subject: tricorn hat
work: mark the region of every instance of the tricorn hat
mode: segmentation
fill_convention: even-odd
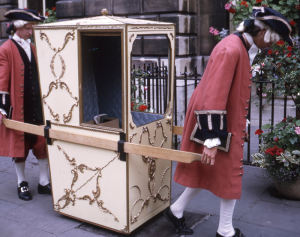
[[[266,7],[253,7],[252,14],[255,18],[256,19],[261,21],[267,25],[283,37],[284,40],[288,42],[289,45],[293,45],[292,38],[291,39],[292,28],[289,21],[282,15],[274,10],[270,8]]]
[[[6,12],[3,16],[11,20],[16,20],[33,21],[44,21],[45,19],[45,17],[39,15],[39,14],[37,11],[29,9],[14,9]]]

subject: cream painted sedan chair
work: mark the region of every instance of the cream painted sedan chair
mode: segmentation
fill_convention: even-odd
[[[200,159],[201,155],[172,150],[172,137],[178,127],[172,127],[173,98],[175,31],[175,24],[116,17],[104,15],[99,17],[38,25],[34,26],[34,35],[36,44],[40,85],[46,126],[35,126],[3,118],[4,125],[10,128],[45,136],[47,138],[54,210],[61,214],[119,232],[128,234],[170,205],[170,198],[172,173],[171,160],[190,162]],[[131,111],[131,54],[135,38],[140,35],[162,35],[167,38],[169,51],[167,89],[164,97],[166,105],[162,114]],[[99,124],[93,124],[94,115],[107,114],[108,118]]]

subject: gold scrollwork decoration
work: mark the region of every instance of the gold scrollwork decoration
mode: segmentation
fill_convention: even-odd
[[[140,188],[136,185],[134,185],[130,188],[137,188],[139,191],[139,197],[133,204],[130,213],[130,218],[131,224],[137,222],[138,218],[144,209],[144,208],[148,206],[151,198],[152,198],[155,203],[157,199],[158,200],[165,202],[170,200],[170,189],[168,185],[164,184],[163,183],[164,178],[167,171],[170,170],[170,167],[167,167],[162,174],[161,183],[161,184],[157,192],[158,193],[154,193],[155,184],[156,164],[156,159],[152,157],[146,156],[142,156],[143,163],[144,162],[148,164],[148,187],[149,193],[150,195],[145,200],[141,198],[141,192]],[[147,132],[148,134],[148,140],[150,145],[153,146],[157,138],[157,129],[161,128],[162,132],[163,140],[160,145],[161,148],[167,139],[167,136],[165,135],[163,125],[161,121],[157,121],[156,124],[154,134],[154,139],[152,142],[150,138],[150,133],[148,128],[147,126],[143,127],[139,142],[141,145],[142,139],[142,135]],[[132,212],[137,203],[141,201],[142,202],[140,208],[139,212],[133,217]],[[165,189],[165,187],[168,191],[167,195],[168,196],[164,197],[160,193],[162,189]]]
[[[76,165],[76,158],[70,159],[69,156],[61,146],[57,145],[58,150],[63,152],[66,159],[70,165],[75,166],[71,171],[72,175],[73,173],[73,178],[70,187],[70,189],[66,188],[64,190],[65,194],[60,198],[58,200],[54,205],[54,209],[60,213],[60,210],[65,208],[71,204],[74,206],[76,205],[76,200],[88,201],[90,206],[97,202],[97,205],[102,212],[107,213],[113,216],[115,221],[119,222],[119,220],[108,208],[104,207],[104,201],[98,199],[101,193],[100,188],[99,180],[102,176],[101,171],[105,168],[111,163],[119,157],[119,153],[116,152],[116,157],[109,161],[105,166],[101,167],[97,167],[93,168],[83,164]],[[96,176],[96,183],[95,185],[96,189],[91,191],[92,195],[93,196],[86,194],[80,197],[75,194],[82,188],[92,181]],[[77,181],[80,174],[86,171],[91,171],[95,173],[88,179],[78,188],[74,191],[74,186]],[[65,202],[62,205],[61,202]]]
[[[78,107],[79,101],[78,97],[73,95],[68,86],[65,82],[57,81],[56,82],[52,81],[49,85],[49,87],[48,91],[46,95],[43,95],[43,101],[47,106],[50,111],[50,113],[52,117],[55,121],[59,121],[59,116],[56,112],[56,115],[47,103],[45,99],[48,97],[53,89],[58,89],[58,86],[60,89],[64,89],[64,87],[69,94],[69,96],[75,100],[75,102],[71,107],[71,108],[68,113],[69,114],[63,114],[63,122],[65,123],[70,121],[72,117],[72,112],[75,106]]]
[[[166,141],[168,137],[165,135],[164,128],[161,121],[157,121],[159,122],[156,122],[156,126],[154,132],[154,137],[153,135],[154,140],[152,141],[151,142],[151,138],[148,126],[144,126],[142,129],[140,136],[139,142],[141,145],[143,135],[144,133],[148,133],[148,141],[151,146],[154,146],[154,144],[156,140],[156,133],[158,128],[161,128],[162,132],[163,139],[160,145],[161,148],[165,142]]]
[[[173,41],[174,37],[173,33],[170,33],[170,35],[172,38]]]
[[[144,209],[149,205],[151,199],[151,197],[155,203],[157,199],[162,201],[165,202],[170,200],[170,189],[168,185],[163,185],[163,182],[166,172],[171,169],[168,166],[163,173],[162,175],[161,184],[160,188],[159,188],[157,193],[155,195],[153,192],[155,185],[155,180],[154,176],[149,178],[148,185],[148,187],[150,194],[146,199],[142,199],[141,196],[141,190],[139,186],[135,185],[132,186],[131,189],[134,188],[138,189],[139,193],[139,199],[135,200],[131,208],[130,213],[130,223],[132,224],[138,221],[138,218]],[[140,206],[140,210],[138,212],[134,217],[132,213],[134,208],[139,202],[142,202]],[[168,192],[166,197],[163,197],[160,192],[163,188],[167,188]],[[152,162],[155,158],[148,158],[144,159]]]
[[[131,41],[134,36],[134,34],[131,34],[129,40],[130,43]]]
[[[130,121],[129,125],[131,129],[134,129],[135,127],[135,125],[131,122]]]
[[[136,133],[134,133],[130,135],[130,142],[132,142],[133,137],[138,134]]]
[[[161,26],[133,26],[135,27],[130,27],[130,30],[169,30],[174,29],[173,27]]]
[[[122,233],[128,234],[129,233],[129,229],[128,226],[124,226],[124,228],[120,230]]]

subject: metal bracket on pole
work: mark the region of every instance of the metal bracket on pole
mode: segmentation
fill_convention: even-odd
[[[118,152],[120,155],[120,160],[122,161],[126,161],[126,153],[124,151],[125,135],[125,133],[121,132],[120,135],[120,140],[118,142]]]
[[[47,140],[47,145],[52,145],[52,140],[49,136],[49,129],[51,129],[51,125],[50,120],[46,120],[46,126],[44,128],[44,136]]]

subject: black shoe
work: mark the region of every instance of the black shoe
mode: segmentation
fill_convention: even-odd
[[[237,228],[235,228],[235,234],[231,237],[245,237],[245,235]],[[217,231],[216,236],[217,237],[225,237],[221,235],[220,235]]]
[[[177,234],[188,235],[192,235],[194,233],[192,229],[186,227],[185,219],[184,215],[183,217],[179,219],[175,216],[173,214],[169,206],[164,212],[165,217],[171,222],[172,222],[175,228]]]
[[[50,183],[48,184],[44,186],[43,186],[39,184],[38,187],[38,193],[41,194],[47,194],[51,195],[52,194],[51,191],[51,185]]]
[[[23,180],[20,184],[20,187],[18,187],[18,195],[20,199],[27,201],[32,200],[32,197],[29,191],[29,189],[28,182],[24,181]]]

